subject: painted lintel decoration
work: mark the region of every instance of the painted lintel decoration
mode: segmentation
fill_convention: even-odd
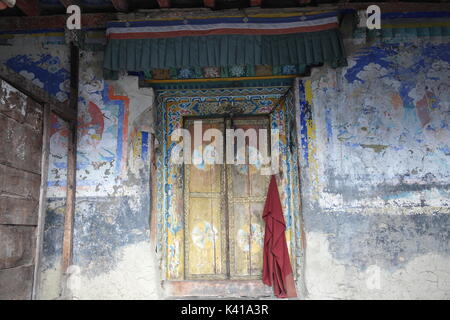
[[[272,76],[301,75],[311,66],[327,63],[333,67],[346,66],[344,49],[338,27],[337,12],[305,13],[295,13],[195,17],[178,17],[131,21],[115,21],[107,23],[107,45],[104,58],[105,76],[114,78],[118,71],[126,71],[140,74],[144,80],[157,83],[163,81],[183,81],[193,79],[205,79],[217,81],[226,78],[238,78]]]

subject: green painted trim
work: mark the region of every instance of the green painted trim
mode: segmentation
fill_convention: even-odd
[[[186,82],[167,82],[145,81],[141,83],[141,86],[154,88],[156,90],[180,90],[203,89],[237,88],[248,87],[288,87],[292,86],[295,77],[288,77],[279,78],[273,77],[275,78],[264,79],[260,79],[228,81],[204,81],[198,82],[194,81]]]
[[[104,56],[104,68],[111,71],[118,71],[122,70],[136,72],[157,69],[184,68],[195,68],[196,77],[201,77],[201,69],[205,67],[223,67],[222,77],[229,77],[230,67],[237,66],[245,66],[247,76],[254,74],[254,66],[259,65],[284,66],[289,65],[311,66],[326,63],[333,67],[347,66],[345,51],[338,28],[324,31],[294,34],[263,36],[231,35],[192,37],[187,42],[185,37],[165,39],[109,39]]]

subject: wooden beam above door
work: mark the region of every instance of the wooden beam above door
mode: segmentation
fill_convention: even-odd
[[[111,0],[112,3],[115,9],[120,12],[127,12],[129,9],[129,1],[127,0]]]
[[[40,14],[40,10],[39,1],[37,0],[16,0],[16,5],[25,15],[30,16],[37,16]]]
[[[169,8],[171,7],[171,3],[170,0],[157,0],[158,4],[160,8]]]
[[[66,7],[67,7],[71,5],[76,5],[81,6],[81,2],[78,0],[58,0]]]

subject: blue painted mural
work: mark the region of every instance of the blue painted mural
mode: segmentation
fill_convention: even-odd
[[[70,75],[69,71],[61,67],[62,63],[59,57],[48,54],[29,54],[25,55],[18,55],[6,60],[5,65],[16,72],[20,74],[25,78],[57,98],[61,102],[68,100],[68,96],[70,91]]]

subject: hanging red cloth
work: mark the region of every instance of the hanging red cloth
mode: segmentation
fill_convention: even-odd
[[[267,196],[263,213],[263,218],[265,222],[264,252],[263,261],[263,272],[262,277],[263,283],[269,286],[273,286],[275,296],[279,298],[286,298],[297,297],[292,269],[289,256],[285,233],[286,228],[279,194],[275,176],[272,175],[268,190]]]

